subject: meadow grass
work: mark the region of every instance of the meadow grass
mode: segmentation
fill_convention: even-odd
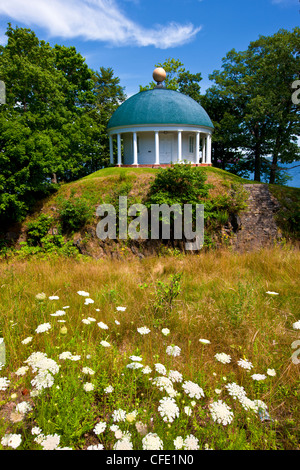
[[[292,343],[300,339],[299,324],[299,250],[275,247],[251,253],[233,253],[227,250],[175,257],[164,256],[139,260],[76,260],[64,258],[3,261],[0,266],[0,337],[4,338],[6,350],[6,363],[0,372],[0,449],[27,449],[32,450],[58,448],[119,450],[124,449],[200,449],[231,450],[299,449],[299,364],[292,360]]]

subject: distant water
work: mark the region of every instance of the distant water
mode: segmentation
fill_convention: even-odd
[[[293,187],[300,188],[300,165],[300,161],[297,162],[294,162],[290,164],[280,164],[280,166],[288,168],[298,165],[296,168],[291,169],[287,172],[290,177],[291,175],[292,179],[287,182],[286,185],[290,187]]]
[[[287,171],[287,174],[292,177],[292,179],[287,181],[286,186],[300,188],[300,161],[295,162],[288,164],[280,163],[279,166],[288,168],[295,167]],[[254,179],[254,174],[252,174],[249,179]]]

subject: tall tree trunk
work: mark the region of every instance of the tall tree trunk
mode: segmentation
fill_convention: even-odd
[[[254,153],[255,161],[254,176],[254,180],[260,182],[261,170],[261,151],[260,142],[257,140],[255,144],[255,149]]]
[[[275,184],[276,172],[278,170],[277,166],[279,153],[282,142],[281,139],[282,132],[283,130],[281,126],[278,127],[276,138],[273,153],[273,155],[271,167],[269,182],[269,184]]]
[[[275,182],[276,172],[277,168],[278,156],[278,150],[275,145],[275,150],[273,154],[273,156],[270,173],[269,184],[274,184]]]

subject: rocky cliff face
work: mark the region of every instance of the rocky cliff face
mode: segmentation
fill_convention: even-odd
[[[232,240],[232,244],[235,250],[240,251],[258,249],[272,244],[280,238],[280,232],[275,222],[274,216],[280,207],[278,202],[271,194],[267,185],[261,184],[245,184],[244,188],[249,194],[247,203],[249,207],[238,218],[236,222],[236,228],[232,222],[235,235]]]

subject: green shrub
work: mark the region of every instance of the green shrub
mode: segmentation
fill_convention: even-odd
[[[33,221],[28,223],[27,230],[27,242],[29,246],[41,246],[41,239],[46,236],[51,226],[53,221],[52,217],[45,214],[41,214],[37,219]]]
[[[59,218],[63,232],[65,233],[74,232],[79,230],[86,225],[91,218],[94,212],[94,207],[91,207],[90,202],[83,198],[75,197],[73,192],[69,199],[64,199],[60,198],[58,201],[59,207]]]

